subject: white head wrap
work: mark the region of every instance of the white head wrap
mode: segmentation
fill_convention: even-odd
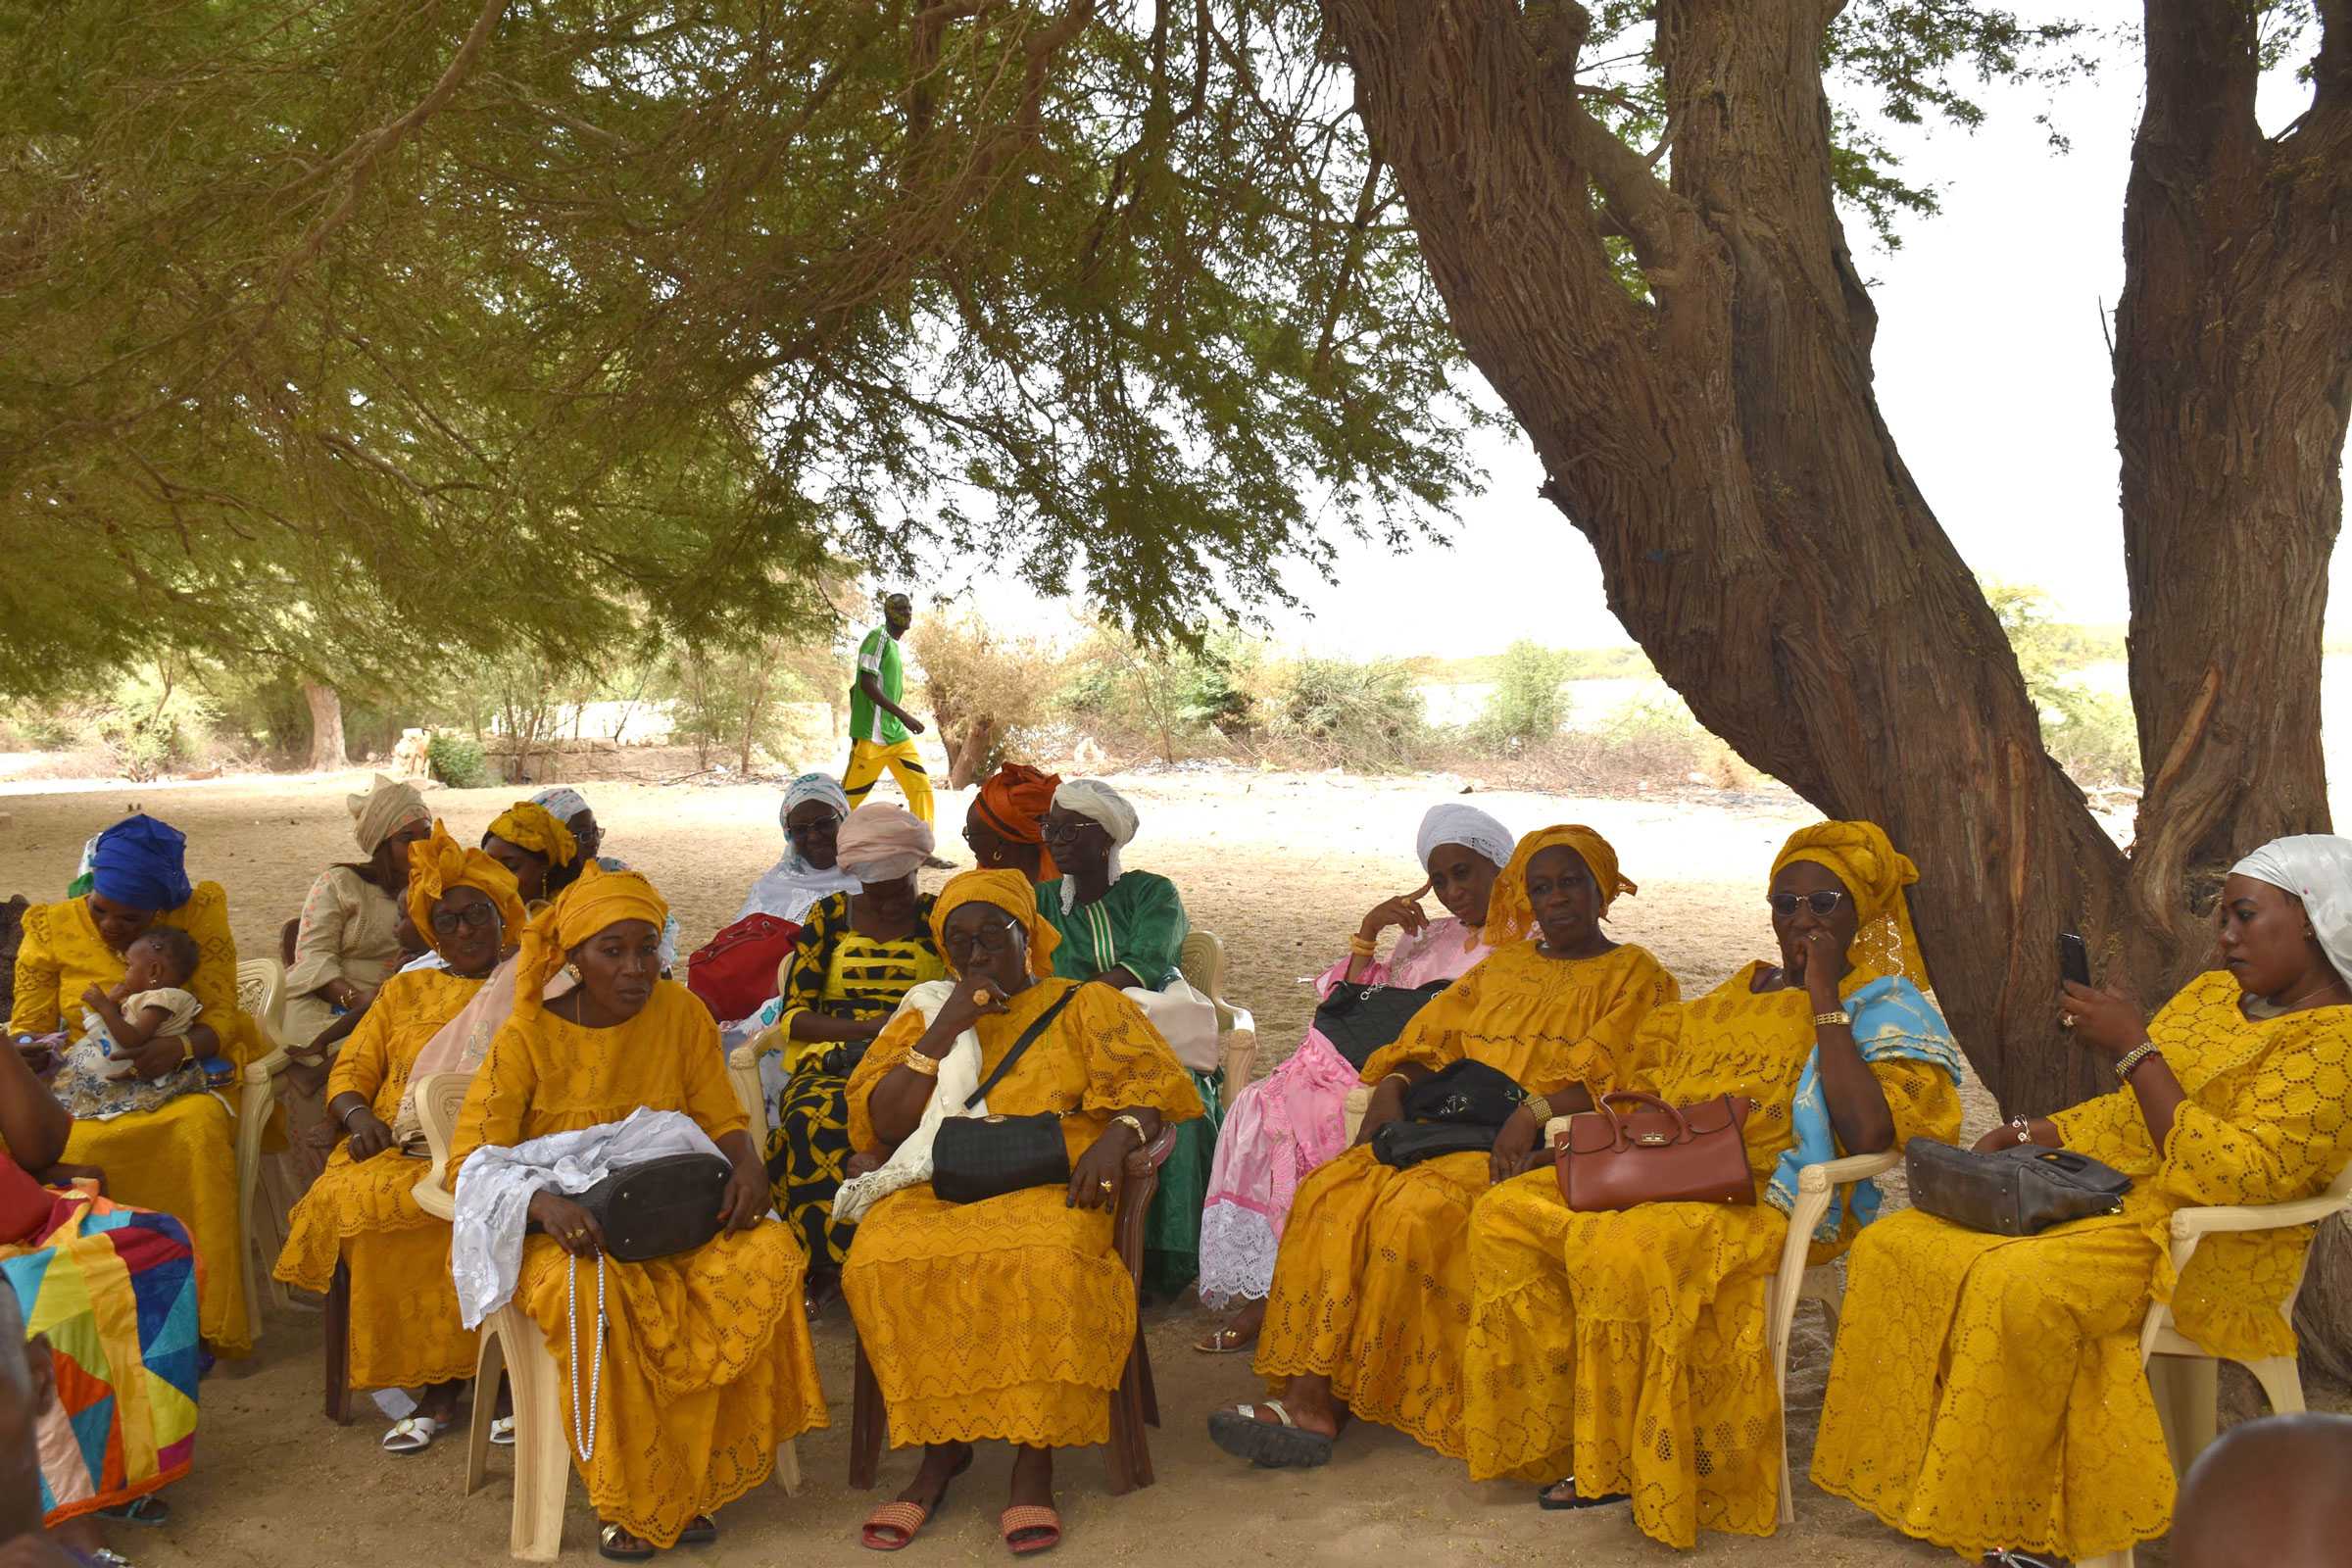
[[[2324,953],[2338,977],[2352,982],[2352,839],[2329,835],[2297,835],[2278,838],[2250,854],[2233,866],[2230,874],[2248,876],[2293,894],[2300,902]]]
[[[862,883],[837,859],[834,866],[820,869],[809,864],[788,837],[783,856],[756,881],[734,920],[739,921],[757,912],[800,922],[815,903],[835,892],[858,892]],[[793,809],[811,801],[822,801],[846,818],[851,808],[837,779],[818,771],[796,776],[788,785],[779,810],[779,822],[787,824]]]
[[[838,864],[867,884],[891,882],[913,874],[931,854],[936,841],[931,826],[894,803],[870,801],[849,813],[838,834]]]
[[[1053,798],[1053,806],[1086,817],[1102,827],[1112,842],[1107,863],[1109,881],[1114,884],[1123,873],[1120,850],[1135,838],[1141,821],[1133,806],[1120,794],[1099,779],[1073,778],[1059,783]],[[1065,911],[1074,903],[1076,884],[1065,876],[1062,880],[1062,896]]]
[[[557,786],[538,791],[529,798],[568,827],[575,817],[590,810],[588,803],[576,790],[565,786]]]
[[[1431,807],[1423,818],[1416,839],[1416,856],[1426,871],[1434,852],[1443,845],[1459,844],[1498,867],[1508,864],[1517,840],[1495,817],[1481,809],[1456,803],[1448,803]]]

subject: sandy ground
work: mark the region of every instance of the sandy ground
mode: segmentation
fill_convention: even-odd
[[[1214,1320],[1190,1301],[1147,1315],[1165,1424],[1152,1438],[1158,1485],[1120,1499],[1107,1496],[1100,1452],[1067,1454],[1058,1474],[1068,1545],[1087,1561],[1158,1562],[1184,1543],[1216,1563],[1498,1562],[1539,1552],[1555,1564],[1627,1565],[1673,1560],[1616,1510],[1544,1514],[1522,1487],[1471,1485],[1461,1469],[1380,1428],[1353,1431],[1329,1469],[1305,1474],[1250,1471],[1212,1448],[1203,1431],[1210,1408],[1260,1392],[1243,1356],[1200,1357],[1188,1347]],[[493,1561],[503,1558],[511,1491],[503,1455],[482,1494],[462,1497],[463,1442],[445,1440],[420,1458],[383,1456],[372,1412],[345,1431],[320,1418],[318,1318],[273,1309],[257,1355],[208,1381],[197,1472],[170,1494],[175,1516],[162,1531],[118,1531],[115,1544],[143,1564]],[[1445,782],[1198,771],[1121,778],[1144,820],[1131,862],[1174,877],[1198,925],[1221,934],[1234,963],[1228,995],[1259,1019],[1262,1068],[1293,1049],[1312,1009],[1311,977],[1331,962],[1368,906],[1418,883],[1412,836],[1422,810],[1456,787]],[[319,866],[350,854],[343,795],[365,778],[247,777],[167,788],[117,786],[0,799],[0,891],[54,898],[71,876],[81,841],[126,808],[144,808],[189,833],[191,873],[228,888],[239,946],[268,953]],[[1647,945],[1693,994],[1769,949],[1761,890],[1773,849],[1809,811],[1788,795],[1606,801],[1483,792],[1476,802],[1518,829],[1581,820],[1608,835],[1642,893],[1618,906],[1616,936]],[[674,902],[689,948],[732,915],[751,880],[780,853],[772,786],[583,785],[607,829],[606,848],[649,873]],[[865,1561],[855,1526],[911,1473],[906,1455],[886,1456],[881,1489],[869,1496],[845,1487],[852,1341],[838,1306],[814,1330],[836,1427],[802,1441],[806,1487],[797,1499],[766,1489],[726,1511],[719,1544],[679,1558],[743,1563]],[[1896,1537],[1803,1480],[1829,1355],[1817,1316],[1803,1311],[1793,1353],[1790,1437],[1798,1479],[1797,1526],[1770,1540],[1707,1537],[1698,1554],[1722,1564],[1951,1562],[1950,1556]],[[986,1452],[907,1560],[997,1560],[1006,1455]],[[433,792],[433,805],[463,837],[479,832],[514,791]],[[593,1550],[594,1521],[575,1484],[566,1524],[567,1558]],[[943,846],[961,860],[962,798],[942,799]],[[1972,1095],[1971,1132],[1993,1119],[1988,1100]]]

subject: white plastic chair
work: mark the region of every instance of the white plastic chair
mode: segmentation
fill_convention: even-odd
[[[785,1040],[780,1027],[771,1025],[729,1053],[727,1064],[730,1081],[750,1122],[749,1130],[755,1149],[765,1152],[768,1129],[764,1090],[760,1079],[759,1063],[761,1054],[782,1049]],[[788,952],[777,967],[777,996],[783,995],[792,970],[795,953]]]
[[[1842,1304],[1843,1275],[1838,1262],[1807,1266],[1812,1234],[1827,1213],[1833,1195],[1840,1187],[1887,1173],[1902,1162],[1899,1151],[1843,1157],[1799,1168],[1796,1202],[1790,1212],[1780,1264],[1767,1288],[1767,1351],[1776,1378],[1782,1425],[1779,1524],[1794,1524],[1792,1477],[1788,1452],[1786,1414],[1788,1347],[1796,1308],[1805,1299],[1821,1303],[1834,1341]],[[1545,1147],[1554,1147],[1566,1133],[1570,1117],[1560,1116],[1548,1121],[1544,1132]]]
[[[1220,1065],[1224,1075],[1223,1098],[1226,1105],[1254,1076],[1257,1037],[1252,1013],[1230,1003],[1223,994],[1229,962],[1221,940],[1211,932],[1196,929],[1188,933],[1180,950],[1179,968],[1187,981],[1212,1001],[1221,1037]]]
[[[265,1284],[281,1306],[288,1300],[284,1287],[274,1279],[273,1265],[284,1239],[276,1225],[260,1226],[255,1213],[263,1137],[273,1106],[275,1078],[289,1065],[283,1040],[285,992],[283,967],[274,957],[241,959],[237,966],[238,1006],[254,1020],[269,1051],[244,1068],[239,1079],[235,1153],[242,1266],[251,1338],[258,1344],[263,1326],[261,1291]]]
[[[2143,1323],[2139,1346],[2177,1471],[2182,1474],[2217,1434],[2218,1360],[2177,1330],[2169,1303],[2152,1300]],[[2352,1208],[2352,1164],[2348,1164],[2323,1193],[2308,1199],[2269,1205],[2183,1207],[2172,1215],[2170,1248],[2176,1275],[2182,1275],[2201,1239],[2216,1233],[2275,1230],[2324,1222]],[[2296,1413],[2306,1408],[2296,1357],[2279,1356],[2240,1362],[2262,1387],[2275,1414]],[[2135,1552],[2130,1548],[2082,1560],[2079,1568],[2134,1568]],[[2291,1329],[2294,1307],[2308,1267],[2309,1250],[2278,1311]]]

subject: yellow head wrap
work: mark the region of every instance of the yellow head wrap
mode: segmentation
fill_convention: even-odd
[[[631,919],[645,921],[659,931],[668,916],[668,905],[642,874],[628,870],[608,872],[593,862],[583,868],[581,876],[558,896],[524,928],[516,973],[515,1005],[517,1013],[539,1009],[545,986],[564,967],[568,951],[615,923]]]
[[[1031,975],[1044,979],[1053,973],[1052,956],[1061,940],[1058,930],[1043,917],[1038,907],[1035,889],[1026,876],[1010,869],[989,870],[974,869],[951,878],[935,899],[929,926],[944,963],[947,950],[944,933],[949,916],[959,907],[972,903],[987,904],[1007,913],[1027,931],[1027,955]]]
[[[1574,849],[1584,861],[1598,890],[1603,917],[1618,896],[1635,894],[1639,888],[1621,874],[1615,849],[1594,830],[1581,825],[1558,825],[1540,830],[1520,839],[1493,890],[1484,938],[1493,947],[1523,940],[1535,933],[1537,922],[1527,888],[1528,866],[1537,854],[1560,845]]]
[[[488,832],[532,853],[545,857],[552,865],[567,866],[578,857],[577,841],[566,825],[556,817],[543,806],[529,802],[519,802],[512,806],[491,823]]]
[[[430,836],[415,845],[411,852],[407,901],[410,917],[417,932],[439,952],[440,946],[430,920],[434,905],[451,887],[469,886],[487,895],[498,910],[506,940],[517,940],[528,920],[515,879],[509,870],[479,849],[463,846],[451,836],[443,823],[436,818]]]
[[[1847,987],[1898,973],[1922,988],[1929,986],[1928,972],[1915,936],[1904,890],[1920,878],[1915,862],[1894,849],[1886,833],[1873,822],[1829,820],[1798,830],[1788,839],[1772,865],[1774,877],[1790,862],[1802,860],[1824,865],[1837,876],[1854,900],[1859,929],[1847,956],[1854,966]]]

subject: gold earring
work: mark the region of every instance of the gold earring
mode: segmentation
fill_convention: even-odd
[[[576,962],[568,961],[563,967],[562,973],[569,979],[574,986],[584,985],[584,977]]]

